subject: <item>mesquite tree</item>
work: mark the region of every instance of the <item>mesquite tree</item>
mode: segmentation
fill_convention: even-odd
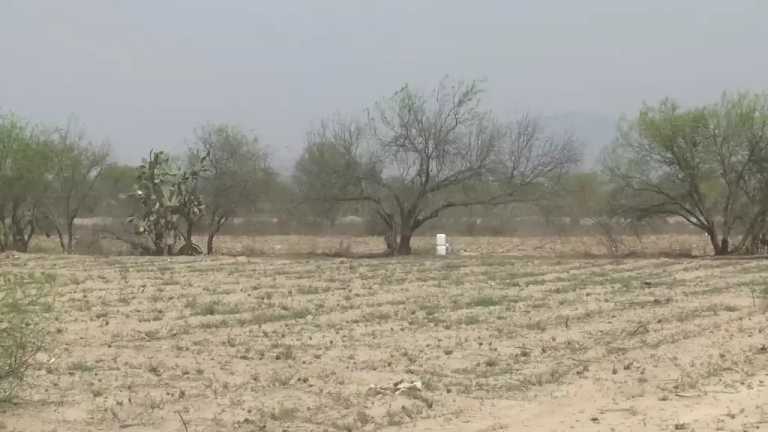
[[[74,240],[75,220],[84,209],[94,207],[96,199],[94,189],[107,163],[109,156],[109,147],[95,145],[86,141],[85,132],[71,121],[66,127],[55,132],[50,149],[49,185],[41,206],[41,213],[52,226],[56,232],[62,251],[66,253],[72,253]]]
[[[367,163],[359,159],[362,144],[366,133],[365,126],[362,122],[337,116],[333,118],[321,121],[318,128],[307,133],[307,144],[303,152],[295,164],[292,179],[297,191],[301,206],[310,215],[323,220],[332,226],[344,208],[344,198],[357,195],[359,183],[356,179],[368,178],[367,174],[376,175],[377,167],[371,162]],[[366,168],[369,172],[365,173]]]
[[[206,250],[208,254],[214,253],[214,240],[223,227],[240,213],[254,210],[274,184],[276,175],[270,166],[267,153],[260,145],[256,136],[247,134],[236,126],[221,124],[209,124],[197,129],[195,141],[189,153],[189,160],[194,161],[199,159],[199,154],[206,154],[205,165],[206,169],[200,180],[200,192],[206,203],[205,216],[208,227]]]
[[[385,239],[390,254],[410,255],[412,235],[426,223],[451,208],[478,205],[499,205],[522,199],[535,199],[552,190],[560,175],[578,163],[579,155],[575,140],[569,135],[558,137],[545,135],[538,122],[526,116],[511,124],[502,124],[480,106],[481,87],[478,82],[452,82],[445,79],[428,95],[405,86],[392,96],[379,102],[370,110],[367,124],[339,117],[323,123],[320,128],[310,134],[304,154],[296,168],[299,189],[319,191],[317,199],[330,201],[368,203],[388,229]],[[320,153],[332,156],[327,158],[316,157]]]
[[[48,172],[51,152],[49,134],[37,126],[31,125],[12,115],[1,115],[0,120],[0,251],[13,250],[24,252],[28,250],[30,242],[37,229],[38,214],[43,197],[49,186]]]
[[[644,106],[636,118],[621,125],[618,139],[605,155],[604,168],[619,190],[615,195],[618,199],[616,204],[625,214],[638,218],[654,216],[678,216],[706,234],[716,255],[735,253],[752,253],[764,248],[768,226],[768,95],[741,94],[733,96],[725,94],[719,103],[685,110],[672,100],[665,100],[655,106]]]

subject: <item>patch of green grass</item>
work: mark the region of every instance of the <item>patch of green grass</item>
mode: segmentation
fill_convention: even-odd
[[[493,307],[498,306],[502,304],[504,300],[502,297],[498,297],[489,295],[481,295],[471,299],[465,303],[465,307],[470,308],[489,307]]]
[[[93,306],[89,300],[88,299],[84,299],[82,300],[77,300],[76,299],[75,304],[72,308],[74,310],[82,313],[91,311],[91,310]]]
[[[365,322],[387,321],[392,318],[392,314],[388,311],[378,310],[369,310],[362,315],[362,320]]]
[[[567,375],[569,371],[567,368],[554,366],[554,367],[533,373],[523,377],[519,382],[526,387],[535,387],[558,383]]]
[[[542,319],[538,319],[540,320],[535,320],[527,322],[522,326],[527,330],[534,331],[538,331],[542,332],[546,330],[547,324],[546,320]]]
[[[299,309],[291,309],[283,311],[260,311],[252,313],[250,316],[242,318],[238,320],[239,325],[245,326],[248,325],[260,325],[272,322],[287,321],[303,319],[313,314],[309,308],[301,308]]]
[[[482,321],[480,317],[478,315],[474,314],[470,314],[465,316],[461,319],[461,323],[464,325],[476,325],[481,323]]]
[[[67,366],[67,370],[71,372],[75,372],[86,373],[95,371],[95,366],[86,362],[85,360],[77,360],[72,362]]]
[[[232,315],[241,313],[242,311],[240,304],[228,303],[220,299],[214,299],[201,303],[199,303],[195,297],[188,299],[185,305],[190,311],[191,315],[196,316]]]
[[[275,360],[284,360],[288,361],[293,360],[297,357],[294,351],[292,346],[288,344],[273,344],[272,348],[275,352],[274,356]]]
[[[439,304],[431,303],[422,303],[417,306],[420,311],[424,312],[427,317],[430,317],[436,315],[441,310],[441,306]]]
[[[205,329],[214,329],[231,327],[233,323],[229,320],[222,318],[222,319],[203,321],[205,322],[200,323],[198,327]]]
[[[162,373],[162,368],[159,364],[154,362],[150,362],[147,366],[147,371],[152,374],[158,377],[162,376],[163,372]]]
[[[320,288],[321,287],[315,286],[306,286],[302,287],[298,287],[295,291],[297,295],[316,295],[321,293],[325,291]]]
[[[300,411],[297,407],[290,407],[280,404],[276,409],[269,414],[270,419],[276,422],[292,422],[297,418]]]

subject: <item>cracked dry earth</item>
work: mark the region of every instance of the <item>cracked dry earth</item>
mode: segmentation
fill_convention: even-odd
[[[567,259],[488,256],[384,259],[176,258],[30,256],[0,259],[0,272],[47,271],[56,274],[57,314],[52,349],[40,357],[15,405],[0,406],[0,430],[5,431],[284,431],[363,431],[386,430],[441,431],[515,431],[754,430],[768,428],[768,281],[768,261],[696,259]],[[387,390],[400,381],[421,385],[400,393]]]

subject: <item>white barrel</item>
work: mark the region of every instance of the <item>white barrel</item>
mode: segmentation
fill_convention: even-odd
[[[448,247],[445,245],[438,245],[436,248],[436,254],[439,256],[445,256],[447,255]]]
[[[436,237],[436,245],[439,246],[446,246],[447,244],[447,236],[444,234],[437,234]]]

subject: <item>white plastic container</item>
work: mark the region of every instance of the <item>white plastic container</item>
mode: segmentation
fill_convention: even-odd
[[[449,248],[447,240],[447,236],[444,234],[436,234],[436,254],[439,256],[445,256],[449,253]]]

